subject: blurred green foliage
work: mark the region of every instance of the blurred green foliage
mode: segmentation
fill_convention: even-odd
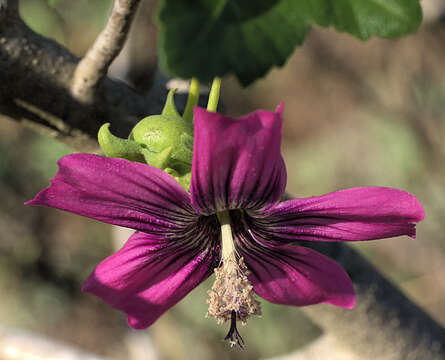
[[[285,156],[288,166],[289,187],[299,189],[297,195],[309,192],[316,194],[337,190],[339,185],[343,188],[352,187],[359,182],[363,186],[385,186],[402,188],[408,188],[412,178],[421,177],[424,170],[423,161],[424,154],[421,145],[412,130],[396,120],[382,114],[379,117],[361,114],[351,123],[335,128],[330,127],[324,130],[316,140],[301,143],[298,147],[285,149]]]

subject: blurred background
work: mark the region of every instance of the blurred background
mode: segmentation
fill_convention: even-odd
[[[406,237],[353,245],[410,297],[445,326],[445,244],[442,226],[445,218],[445,131],[445,6],[442,1],[424,0],[424,24],[417,34],[396,40],[372,39],[366,43],[330,30],[315,28],[282,69],[276,69],[247,89],[242,89],[234,78],[228,77],[223,80],[222,99],[227,115],[236,116],[261,108],[273,110],[280,101],[285,101],[283,152],[288,172],[288,192],[297,197],[318,195],[348,187],[375,185],[400,188],[415,194],[424,205],[426,218],[418,227],[418,236],[414,241]],[[221,342],[227,331],[227,325],[217,326],[213,319],[205,319],[207,294],[213,279],[199,287],[146,331],[134,332],[126,325],[125,317],[95,298],[80,291],[83,281],[101,260],[116,249],[117,244],[129,234],[97,222],[51,209],[26,207],[21,204],[47,185],[57,169],[57,159],[73,151],[50,138],[43,137],[4,119],[0,119],[0,329],[14,329],[56,340],[108,359],[264,359],[288,353],[316,339],[323,332],[297,309],[262,302],[264,316],[239,329],[248,345],[245,351],[228,351],[226,343]],[[37,32],[56,40],[79,56],[83,55],[105,24],[112,0],[58,1],[55,6],[46,0],[21,0],[21,13],[26,23]],[[132,84],[141,91],[147,91],[156,79],[156,26],[151,20],[157,1],[145,0],[140,8],[126,47],[110,70],[110,75]],[[8,358],[0,335],[0,357]]]

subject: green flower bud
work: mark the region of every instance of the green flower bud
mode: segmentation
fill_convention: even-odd
[[[171,90],[168,95],[167,100],[161,115],[152,115],[145,118],[136,124],[127,139],[122,139],[112,135],[109,129],[110,124],[104,124],[100,129],[98,135],[98,140],[100,145],[106,156],[124,158],[133,161],[142,162],[161,169],[174,176],[179,183],[188,191],[190,184],[192,159],[193,155],[193,126],[190,120],[186,121],[180,115],[175,106],[173,97],[176,90]]]
[[[162,114],[149,116],[141,120],[133,129],[129,137],[129,139],[143,146],[144,150],[142,153],[147,163],[162,169],[170,168],[176,171],[181,175],[190,171],[193,153],[193,129],[190,123],[185,122],[177,111],[173,101],[173,97],[174,91],[170,91]]]
[[[98,142],[104,153],[108,157],[114,157],[123,158],[127,159],[131,161],[144,162],[144,157],[142,154],[143,149],[141,145],[132,140],[122,139],[112,135],[109,129],[110,125],[111,124],[107,123],[102,125],[98,133]]]

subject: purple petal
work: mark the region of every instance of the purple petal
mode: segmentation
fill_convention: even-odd
[[[49,187],[40,192],[35,198],[25,204],[52,207],[113,224],[153,233],[164,233],[168,231],[179,231],[185,223],[192,221],[196,215],[190,203],[189,196],[173,177],[161,170],[144,164],[132,162],[122,159],[108,158],[90,154],[71,154],[59,160],[59,170]]]
[[[254,219],[251,225],[256,236],[263,239],[274,239],[283,240],[287,242],[299,240],[324,241],[351,241],[370,240],[405,235],[415,237],[415,222],[421,221],[424,217],[424,212],[421,204],[414,196],[404,191],[385,187],[363,187],[344,190],[316,197],[290,200],[280,204],[270,211],[266,213],[264,218]]]
[[[261,297],[273,303],[297,306],[302,306],[320,303],[327,303],[349,309],[355,305],[355,296],[352,282],[343,268],[327,257],[309,248],[298,246],[287,246],[271,249],[254,242],[248,242],[244,240],[241,246],[238,246],[238,250],[245,260],[247,266],[251,273],[249,277],[255,292]]]
[[[142,329],[148,327],[154,322],[167,310],[173,306],[210,275],[212,271],[214,259],[212,249],[201,244],[194,247],[188,242],[184,243],[180,241],[173,242],[160,237],[136,232],[127,242],[123,248],[103,261],[94,271],[83,286],[83,290],[99,297],[113,307],[126,313],[129,325],[136,329]]]
[[[259,110],[237,120],[217,113],[209,112],[200,108],[195,108],[194,117],[195,124],[194,151],[192,167],[191,194],[192,204],[199,213],[208,215],[223,210],[240,208],[258,210],[267,208],[277,203],[283,194],[286,182],[286,171],[283,159],[280,154],[280,147],[282,128],[282,103],[275,112]]]

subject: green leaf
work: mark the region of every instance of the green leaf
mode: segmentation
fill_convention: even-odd
[[[296,11],[295,0],[164,0],[160,4],[158,15],[160,26],[159,52],[162,67],[170,74],[184,78],[197,77],[200,81],[208,83],[216,76],[222,76],[229,72],[235,73],[243,85],[247,85],[266,73],[273,66],[282,66],[297,44],[301,44],[309,27],[308,22]]]
[[[421,23],[422,17],[422,12],[419,0],[298,0],[300,7],[300,11],[306,14],[311,21],[323,27],[333,26],[339,31],[349,33],[362,40],[368,40],[372,35],[387,38],[392,38],[416,31]]]
[[[161,64],[164,70],[172,75],[184,78],[197,77],[200,81],[208,83],[214,76],[222,76],[230,72],[235,74],[245,87],[264,74],[273,66],[282,66],[293,52],[296,46],[302,44],[311,24],[316,24],[323,27],[334,26],[338,31],[347,32],[365,41],[372,35],[383,37],[394,37],[415,31],[420,24],[422,16],[419,0],[224,0],[161,0],[158,14],[158,21],[160,25],[159,51]]]

